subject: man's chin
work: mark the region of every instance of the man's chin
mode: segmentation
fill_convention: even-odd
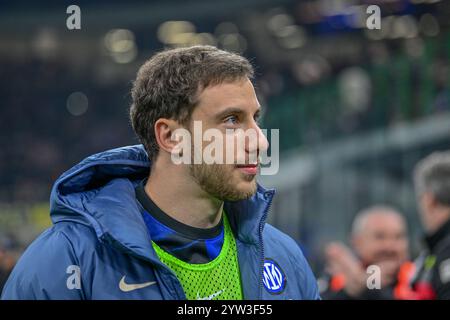
[[[248,181],[240,183],[236,186],[235,195],[234,199],[231,201],[236,201],[249,199],[250,198],[256,193],[257,189],[256,179],[251,180],[253,181]]]
[[[203,165],[199,166],[190,166],[190,172],[192,176],[202,189],[217,199],[224,201],[236,201],[248,199],[254,195],[257,190],[256,175],[243,172],[245,170],[229,170],[219,166],[210,166]]]

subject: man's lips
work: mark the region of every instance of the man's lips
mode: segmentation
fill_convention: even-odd
[[[236,167],[243,172],[247,174],[254,175],[256,175],[258,171],[258,164],[249,164],[247,165],[237,165]]]

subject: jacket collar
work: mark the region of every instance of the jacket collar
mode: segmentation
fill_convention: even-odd
[[[99,239],[113,242],[124,250],[139,256],[154,259],[151,240],[141,214],[141,209],[135,197],[135,188],[138,182],[149,175],[150,162],[142,145],[134,145],[115,149],[90,156],[60,176],[53,186],[50,200],[51,204],[50,210],[53,223],[64,221],[73,221],[93,227]],[[240,241],[254,245],[259,243],[259,237],[262,230],[270,203],[274,194],[274,190],[267,190],[258,184],[257,192],[250,199],[233,202],[225,202],[224,208],[228,215],[231,227],[236,236]]]

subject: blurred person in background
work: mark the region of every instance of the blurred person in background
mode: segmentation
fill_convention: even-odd
[[[416,165],[414,175],[414,181],[421,220],[425,231],[424,242],[425,248],[422,254],[416,259],[414,268],[411,273],[411,286],[403,290],[399,293],[403,299],[450,299],[450,151],[438,152],[432,154],[421,161]]]
[[[327,246],[325,251],[326,259],[326,270],[327,274],[324,278],[320,279],[321,295],[323,299],[349,300],[354,299],[374,300],[381,299],[394,299],[394,289],[398,284],[398,276],[404,266],[408,266],[409,244],[407,233],[407,227],[403,215],[394,209],[386,206],[374,206],[366,209],[357,214],[352,225],[351,240],[351,249],[341,243],[332,243]],[[368,273],[366,268],[371,265],[379,266],[381,273],[380,289],[369,289],[367,285]]]

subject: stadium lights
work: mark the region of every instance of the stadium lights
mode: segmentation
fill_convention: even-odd
[[[159,40],[164,44],[174,47],[196,45],[216,45],[217,43],[216,38],[212,34],[208,33],[197,33],[194,24],[188,21],[166,21],[160,25],[157,32],[157,36]]]
[[[220,47],[230,51],[238,52],[243,53],[247,48],[247,41],[243,35],[239,33],[239,30],[235,23],[229,22],[221,22],[215,29],[215,34],[218,40],[218,43]]]
[[[47,28],[42,28],[44,29],[39,30],[36,36],[32,42],[32,48],[36,56],[37,56],[43,59],[54,57],[58,48],[58,43],[59,43],[56,32],[55,30]]]
[[[109,53],[113,60],[117,63],[123,64],[128,63],[132,61],[136,58],[137,54],[137,47],[135,41],[135,37],[132,31],[125,29],[112,29],[105,35],[104,40],[104,44]]]
[[[393,39],[397,39],[401,38],[408,39],[417,37],[419,32],[419,27],[417,21],[415,17],[411,15],[405,15],[403,16],[388,16],[382,19],[381,24],[382,28],[378,30],[376,29],[370,30],[366,28],[365,33],[368,38],[372,40]]]
[[[437,20],[432,14],[428,13],[426,13],[420,17],[419,24],[419,28],[420,32],[426,36],[430,36],[431,37],[438,35],[440,30],[439,25]]]
[[[165,44],[178,44],[182,41],[184,41],[190,37],[195,34],[196,30],[195,26],[191,22],[187,21],[166,21],[160,25],[157,32],[157,36],[160,41]]]
[[[275,36],[280,46],[287,49],[294,49],[302,47],[306,41],[306,33],[304,29],[300,26],[296,25],[294,20],[292,16],[288,14],[284,13],[278,13],[273,15],[268,19],[267,23],[267,27],[270,32]]]
[[[87,111],[88,107],[88,99],[86,95],[82,92],[72,92],[68,97],[66,103],[66,105],[68,112],[74,116],[80,116],[84,114]]]

